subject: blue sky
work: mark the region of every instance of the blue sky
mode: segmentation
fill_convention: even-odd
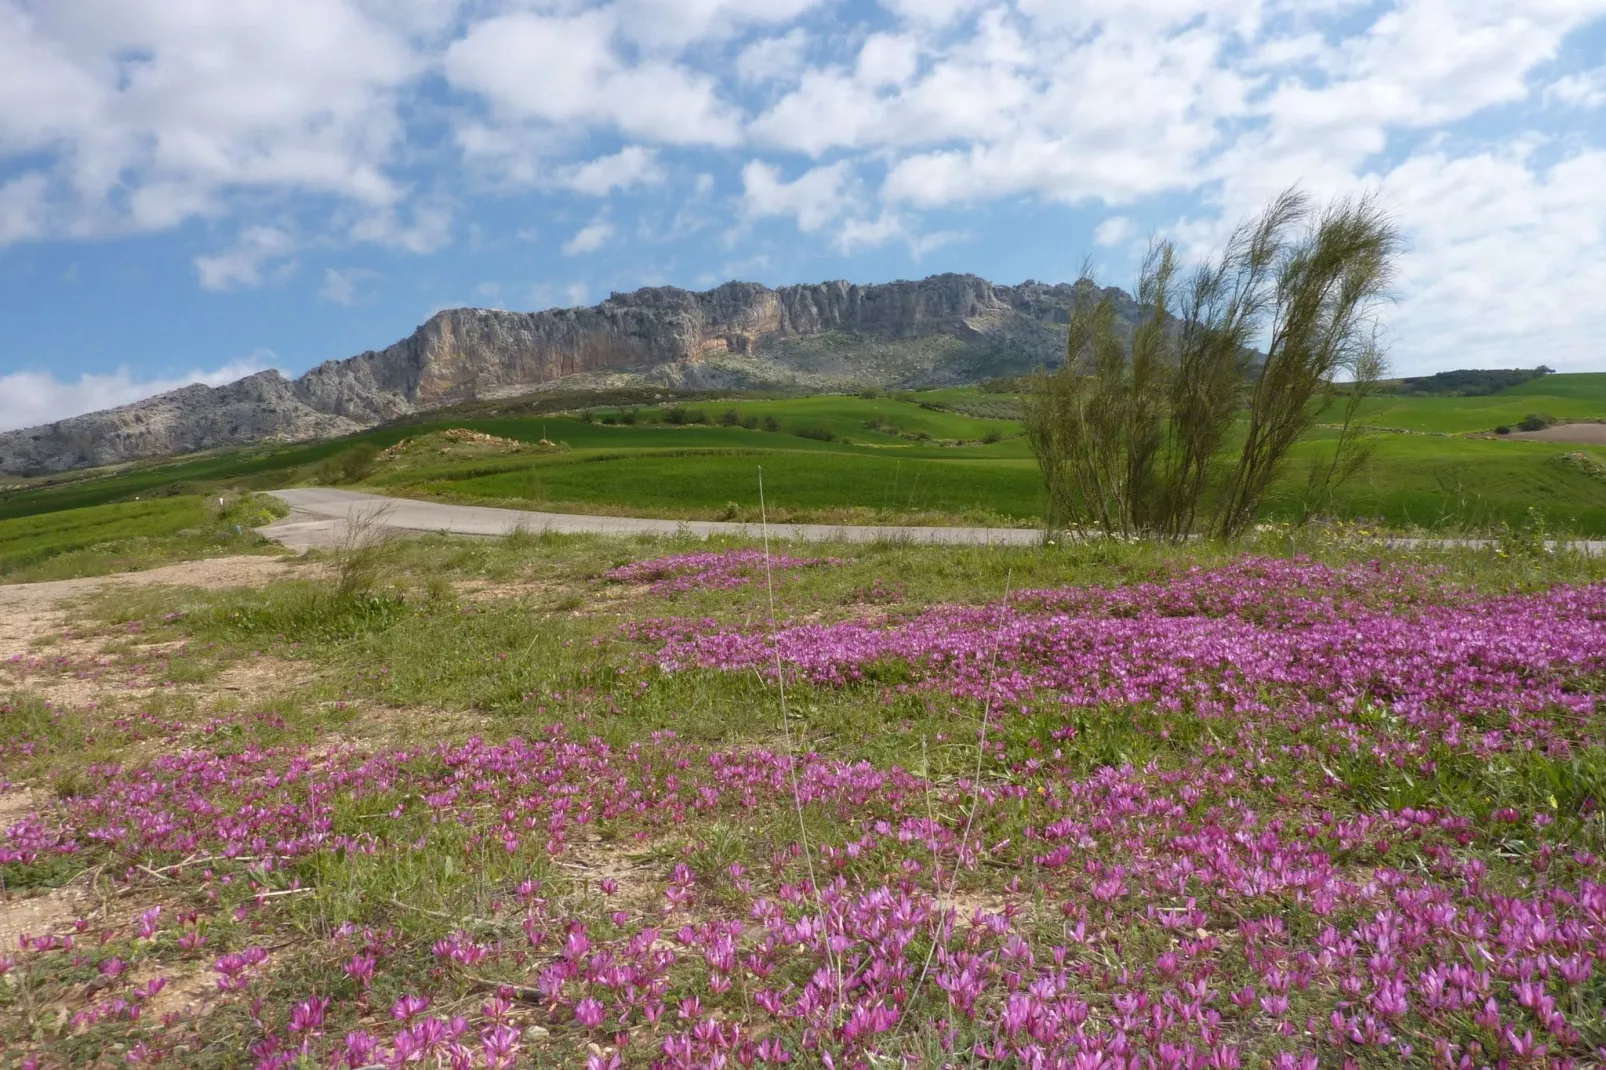
[[[704,288],[733,277],[776,284],[842,278],[866,283],[966,270],[1003,282],[1071,279],[1090,255],[1103,281],[1127,285],[1150,234],[1169,234],[1196,257],[1278,190],[1294,183],[1321,197],[1376,191],[1408,239],[1396,300],[1383,315],[1396,371],[1545,364],[1564,370],[1606,370],[1606,0],[880,0],[228,0],[0,0],[0,430],[132,400],[189,381],[220,382],[268,365],[290,373],[400,339],[437,309],[465,304],[520,309],[587,303],[649,283]]]

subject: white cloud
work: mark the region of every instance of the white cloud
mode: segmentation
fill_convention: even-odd
[[[577,192],[597,196],[605,196],[616,190],[627,190],[635,186],[660,183],[664,180],[664,173],[658,164],[656,151],[633,144],[612,155],[600,157],[570,170],[563,183]]]
[[[372,297],[372,293],[364,289],[365,285],[381,278],[379,271],[363,268],[349,268],[345,269],[325,268],[324,282],[319,292],[320,298],[342,306],[350,307]]]
[[[17,241],[42,237],[50,227],[49,214],[49,179],[44,175],[36,172],[21,175],[0,186],[0,245],[12,244]]]
[[[1545,99],[1567,105],[1583,108],[1594,108],[1606,105],[1606,66],[1586,72],[1565,76],[1547,86],[1545,92]]]
[[[1433,368],[1546,364],[1561,370],[1599,370],[1606,343],[1606,259],[1599,254],[1606,244],[1606,149],[1583,152],[1547,166],[1538,166],[1522,144],[1457,157],[1436,153],[1414,157],[1380,178],[1381,195],[1405,228],[1409,248],[1401,263],[1400,301],[1389,317],[1394,352]]]
[[[264,271],[275,277],[281,277],[294,267],[287,261],[297,249],[295,239],[286,231],[277,227],[253,226],[242,231],[234,247],[217,255],[196,257],[194,261],[202,288],[217,291],[258,286],[264,282]]]
[[[859,83],[873,89],[903,85],[912,79],[918,67],[920,50],[915,40],[909,37],[878,33],[867,38],[860,50],[856,65],[855,76]]]
[[[944,230],[922,234],[908,235],[907,240],[911,255],[917,262],[928,254],[946,246],[971,240],[972,236],[968,231]]]
[[[790,218],[810,241],[846,253],[903,243],[915,259],[964,234],[920,231],[931,210],[1021,202],[1089,205],[1103,220],[1092,240],[1124,255],[1135,233],[1177,215],[1168,231],[1200,249],[1278,190],[1296,183],[1319,197],[1381,185],[1411,239],[1410,278],[1394,316],[1397,337],[1425,360],[1493,348],[1443,323],[1455,301],[1487,294],[1501,346],[1527,332],[1568,353],[1604,339],[1575,280],[1593,280],[1598,253],[1572,239],[1594,226],[1591,206],[1572,202],[1604,141],[1590,109],[1606,108],[1606,70],[1579,45],[1579,29],[1599,30],[1606,0],[878,0],[882,11],[804,0],[0,0],[0,242],[104,239],[199,221],[238,244],[194,259],[200,284],[213,290],[257,286],[291,271],[299,249],[364,245],[425,255],[448,247],[456,230],[500,225],[475,213],[481,194],[529,199],[565,192],[610,199],[611,206],[561,244],[571,256],[605,248],[622,228],[647,232],[663,247],[724,227],[733,263],[754,256],[752,220]],[[506,236],[579,226],[520,202]],[[361,300],[359,280],[333,268],[321,278],[323,300]],[[1482,204],[1541,212],[1519,227],[1479,214]],[[650,185],[663,187],[649,213],[630,215],[624,199]],[[1571,305],[1537,321],[1523,310],[1552,308],[1553,293],[1568,293]],[[721,195],[742,179],[735,213]]]
[[[1097,245],[1107,247],[1119,245],[1130,235],[1132,226],[1131,220],[1123,216],[1113,216],[1102,222],[1094,231],[1094,240]]]
[[[793,81],[804,68],[809,39],[804,29],[796,28],[784,35],[757,40],[748,45],[738,54],[735,65],[736,74],[741,81],[756,84]]]
[[[941,27],[981,6],[984,0],[880,0],[882,7],[903,18],[915,23]]]
[[[272,366],[276,356],[269,350],[258,350],[250,356],[209,371],[197,370],[185,375],[162,378],[139,378],[126,366],[111,373],[82,375],[76,380],[62,381],[48,371],[26,370],[0,376],[0,431],[36,426],[78,415],[127,404],[193,383],[215,386],[230,382]]]
[[[615,232],[614,224],[604,216],[600,215],[574,234],[562,247],[564,254],[571,256],[586,254],[599,250],[611,240]]]
[[[220,4],[138,0],[64,0],[58,3],[0,6],[0,153],[19,161],[36,195],[42,182],[49,196],[36,196],[23,218],[0,230],[0,241],[52,235],[99,236],[170,227],[194,216],[218,216],[234,191],[291,190],[328,195],[366,205],[391,205],[405,194],[387,172],[407,133],[397,111],[400,89],[427,67],[416,37],[439,20],[424,4],[377,5],[358,0],[282,0]]]
[[[835,244],[842,253],[851,254],[861,249],[878,247],[894,240],[904,238],[906,234],[905,225],[902,219],[893,213],[883,212],[875,219],[861,219],[851,218],[844,221],[838,231]]]
[[[414,200],[403,208],[389,207],[362,213],[349,228],[348,234],[352,241],[376,244],[419,255],[435,252],[451,243],[456,206],[449,198],[437,196],[427,199]]]
[[[594,124],[614,128],[630,136],[670,144],[733,144],[739,136],[736,112],[719,97],[714,78],[662,58],[646,58],[632,65],[613,46],[620,22],[613,9],[600,9],[568,17],[547,17],[521,11],[481,21],[445,51],[443,70],[453,86],[482,96],[502,123]]]
[[[751,218],[793,217],[801,231],[808,232],[816,231],[849,210],[854,202],[851,192],[854,178],[851,166],[845,161],[812,169],[791,182],[782,180],[778,167],[759,161],[751,161],[743,168],[742,175],[747,213]]]
[[[624,34],[633,40],[651,48],[674,50],[696,41],[725,39],[748,27],[788,22],[819,4],[822,0],[619,0]]]

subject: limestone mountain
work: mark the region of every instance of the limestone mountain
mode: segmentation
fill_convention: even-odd
[[[696,389],[731,389],[773,386],[824,390],[863,386],[959,385],[1057,363],[1063,358],[1066,324],[1076,290],[1069,284],[996,285],[973,275],[947,275],[868,286],[839,281],[779,288],[735,281],[701,293],[660,286],[612,296],[595,306],[529,313],[467,308],[438,312],[407,338],[386,348],[320,364],[293,381],[269,370],[217,388],[194,385],[128,405],[0,435],[0,473],[32,475],[263,441],[295,441],[342,435],[398,418],[463,402],[516,396],[546,389],[654,385]],[[1129,326],[1139,309],[1127,294],[1111,289],[1119,317]]]

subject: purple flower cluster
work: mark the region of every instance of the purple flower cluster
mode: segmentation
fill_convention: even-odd
[[[606,579],[629,583],[649,583],[651,592],[659,595],[678,593],[694,589],[727,589],[746,585],[765,569],[765,554],[762,550],[740,549],[719,552],[709,551],[664,556],[615,568],[606,573]],[[768,567],[775,572],[842,563],[840,559],[795,557],[783,554],[770,554]]]
[[[1368,806],[1333,770],[1346,755],[1404,776],[1432,777],[1434,760],[1580,755],[1600,744],[1595,695],[1606,654],[1606,590],[1590,586],[1499,598],[1444,588],[1430,572],[1247,562],[1128,588],[1025,592],[1001,608],[937,607],[912,620],[785,628],[775,641],[702,622],[654,625],[666,670],[764,669],[774,653],[806,680],[887,695],[902,687],[1010,704],[1000,721],[1042,713],[1056,730],[984,754],[980,780],[749,747],[703,748],[663,731],[622,748],[553,728],[541,738],[374,753],[252,749],[167,755],[142,768],[97,767],[93,787],[0,831],[0,863],[23,870],[61,860],[102,865],[132,892],[178,886],[261,929],[330,855],[384,866],[439,838],[464,860],[493,856],[509,878],[484,918],[450,916],[418,947],[391,929],[342,926],[321,948],[301,940],[292,955],[325,957],[339,985],[265,1001],[276,960],[261,942],[208,948],[218,1000],[244,1009],[254,1065],[499,1067],[554,1064],[592,1067],[1016,1066],[1046,1070],[1307,1070],[1388,1066],[1582,1069],[1606,1060],[1606,893],[1596,801],[1498,809],[1482,821],[1447,806]],[[1200,725],[1195,745],[1166,762],[1115,759],[1090,772],[1073,744],[1091,715]],[[201,953],[197,912],[146,911],[99,943],[126,959],[160,948]],[[114,979],[80,1027],[123,1028],[143,998],[118,957],[98,967]],[[90,932],[27,936],[0,973],[83,954]],[[185,1063],[172,1031],[141,1040],[130,1061]],[[737,858],[712,843],[741,826],[750,831]],[[523,875],[550,859],[582,882]],[[651,861],[616,864],[644,844]]]
[[[1592,682],[1606,665],[1606,585],[1556,588],[1541,594],[1482,597],[1456,589],[1437,590],[1429,574],[1377,568],[1336,569],[1299,562],[1250,561],[1228,569],[1192,572],[1169,583],[1022,592],[1005,607],[939,606],[907,621],[856,620],[765,630],[729,630],[709,621],[665,620],[630,626],[633,638],[663,641],[657,664],[669,673],[693,667],[773,673],[776,660],[813,684],[844,686],[871,680],[889,663],[905,666],[918,686],[1022,711],[1045,705],[1077,710],[1148,708],[1212,719],[1249,717],[1287,727],[1322,725],[1330,732],[1356,734],[1378,715],[1400,719],[1412,732],[1402,745],[1420,755],[1435,741],[1492,752],[1511,746],[1562,748],[1581,734],[1595,738],[1597,701]]]

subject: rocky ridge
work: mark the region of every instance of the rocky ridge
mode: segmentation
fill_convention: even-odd
[[[407,338],[386,348],[319,365],[293,381],[269,370],[217,388],[195,385],[128,405],[0,435],[0,473],[32,475],[264,441],[297,441],[342,435],[414,413],[468,401],[514,396],[552,387],[634,383],[705,389],[782,385],[812,387],[951,385],[1021,372],[1062,359],[1065,324],[1076,290],[1069,284],[995,285],[976,276],[948,274],[913,282],[866,285],[836,282],[775,288],[735,281],[702,293],[661,286],[614,295],[594,307],[524,312],[463,308],[438,312]],[[1138,308],[1124,292],[1111,289],[1121,319],[1130,325]]]

